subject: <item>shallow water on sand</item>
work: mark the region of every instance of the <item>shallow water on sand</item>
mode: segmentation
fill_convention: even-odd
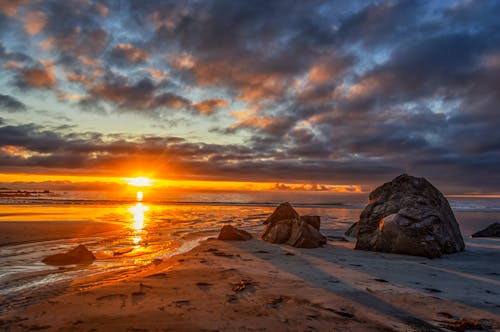
[[[155,264],[156,260],[190,250],[200,241],[217,234],[222,225],[229,223],[258,235],[263,229],[262,221],[273,211],[275,204],[162,204],[125,202],[109,204],[87,202],[80,204],[73,203],[0,205],[0,233],[2,237],[0,244],[0,313],[37,301],[49,295],[47,289],[63,289],[68,286],[79,289],[118,279]],[[360,204],[334,205],[296,205],[299,214],[321,216],[322,230],[325,234],[340,234],[357,220],[361,211]],[[493,209],[483,209],[479,211],[468,208],[460,208],[455,212],[464,236],[500,220],[500,211]],[[85,244],[96,256],[96,260],[92,265],[56,267],[46,265],[41,262],[44,257],[72,249],[79,244]]]

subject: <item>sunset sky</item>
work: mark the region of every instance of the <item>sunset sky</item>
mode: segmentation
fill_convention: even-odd
[[[56,181],[107,183],[126,177],[142,176],[197,186],[229,188],[239,183],[244,188],[365,191],[404,172],[426,177],[446,193],[500,193],[500,1],[234,1],[92,1],[88,0],[55,1],[0,0],[0,183]]]

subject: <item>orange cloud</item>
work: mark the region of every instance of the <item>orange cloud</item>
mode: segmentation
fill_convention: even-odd
[[[8,16],[12,16],[16,15],[18,8],[23,5],[29,3],[29,0],[0,0],[0,12],[1,12]]]
[[[57,91],[56,94],[57,98],[61,101],[78,101],[82,99],[84,97],[82,96],[77,94],[67,93],[63,91]]]
[[[56,42],[54,38],[50,37],[50,38],[45,39],[41,41],[39,45],[41,49],[45,51],[49,51],[53,49],[54,49],[55,45]]]
[[[143,63],[147,61],[150,55],[144,50],[136,47],[130,44],[118,44],[113,48],[112,53],[115,57],[124,59],[131,63]]]
[[[102,62],[100,60],[96,58],[92,58],[87,56],[79,56],[78,58],[81,63],[86,66],[93,67],[100,67],[102,66]]]
[[[71,72],[66,75],[66,79],[71,82],[75,82],[80,83],[85,85],[89,85],[91,82],[90,78],[84,75],[75,73],[73,72]]]
[[[210,114],[221,108],[227,108],[229,103],[225,100],[221,99],[209,99],[200,102],[193,105],[194,107],[199,113],[204,114]]]
[[[7,145],[8,146],[4,146],[0,147],[0,152],[12,157],[18,157],[24,159],[28,159],[34,156],[38,156],[43,155],[43,154],[33,151],[30,150],[25,147],[21,146]]]
[[[98,3],[95,5],[98,12],[101,16],[107,16],[109,12],[109,8],[106,6],[100,3]]]
[[[45,13],[38,11],[33,11],[25,14],[22,19],[24,23],[24,28],[28,34],[33,35],[35,35],[39,33],[45,26],[47,22],[47,16]]]
[[[30,87],[39,88],[51,88],[56,84],[56,80],[54,72],[53,67],[49,66],[39,68],[32,68],[24,69],[21,73],[21,78],[24,84]]]
[[[168,75],[166,74],[162,71],[157,69],[151,68],[146,71],[151,75],[151,76],[154,80],[158,82],[163,81],[168,79]]]
[[[289,88],[288,82],[282,74],[266,72],[267,73],[260,73],[253,71],[248,68],[240,66],[236,66],[233,63],[221,61],[215,61],[213,62],[193,63],[194,74],[201,85],[230,85],[239,89],[238,99],[247,102],[259,102],[262,100],[283,96]]]
[[[178,56],[170,59],[170,62],[173,67],[177,69],[190,69],[194,67],[196,63],[195,62],[195,61],[191,55],[185,53]]]
[[[275,190],[292,191],[321,191],[325,192],[346,193],[363,193],[363,188],[359,185],[341,185],[319,184],[296,184],[276,183],[273,189]]]
[[[19,62],[13,61],[7,61],[9,62],[5,63],[3,67],[7,69],[18,69],[22,67],[22,66]]]

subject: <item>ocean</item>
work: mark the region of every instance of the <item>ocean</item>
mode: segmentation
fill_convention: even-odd
[[[45,292],[50,284],[51,293],[68,287],[80,290],[130,275],[154,265],[158,260],[189,250],[203,240],[217,235],[218,230],[225,224],[231,224],[257,234],[263,230],[262,223],[279,202],[290,201],[302,215],[320,215],[322,220],[321,228],[324,233],[340,235],[357,219],[367,201],[367,195],[347,195],[316,193],[225,193],[186,194],[164,199],[137,201],[132,198],[115,199],[106,195],[85,192],[54,195],[40,195],[36,197],[20,197],[0,198],[0,312],[18,308],[49,295]],[[500,220],[500,198],[490,197],[448,197],[464,237],[491,224]],[[59,267],[49,266],[41,262],[44,257],[69,250],[79,244],[85,244],[98,258],[92,265]]]

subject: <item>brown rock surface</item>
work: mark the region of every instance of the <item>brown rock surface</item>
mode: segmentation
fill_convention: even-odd
[[[270,216],[266,219],[264,223],[266,224],[286,219],[297,219],[299,218],[299,214],[294,210],[290,203],[286,202],[281,204],[280,204]]]
[[[321,219],[320,221],[320,216],[300,216],[300,219],[306,222],[312,226],[319,231],[320,229]]]
[[[230,225],[224,225],[221,230],[218,236],[219,241],[220,240],[227,241],[244,241],[249,240],[253,237],[252,236],[251,234],[243,230],[238,229]]]
[[[92,252],[87,249],[84,245],[78,245],[77,247],[71,250],[66,253],[57,254],[49,256],[43,259],[42,262],[49,265],[61,265],[82,264],[88,264],[92,263],[95,259],[95,257]]]
[[[370,193],[369,202],[360,216],[357,238],[356,249],[386,252],[435,258],[445,254],[463,251],[465,246],[458,224],[446,198],[433,186],[425,179],[402,174],[390,182],[384,184]]]
[[[322,245],[326,244],[326,238],[314,226],[307,222],[303,220],[294,220],[291,225],[290,236],[286,242],[288,244],[295,247],[304,248],[316,248]]]
[[[319,232],[320,222],[320,216],[300,216],[289,203],[284,203],[279,205],[270,217],[268,217],[266,221],[267,225],[262,235],[262,239],[269,242],[278,244],[285,243],[295,247],[306,248],[316,248],[326,243],[326,238]]]

